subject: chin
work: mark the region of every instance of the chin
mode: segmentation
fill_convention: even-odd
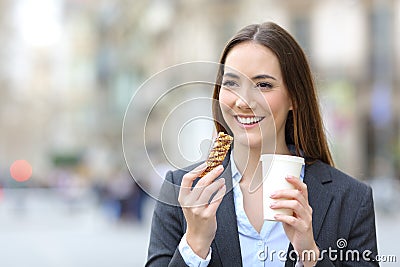
[[[259,149],[271,151],[275,151],[276,145],[276,140],[275,135],[271,136],[267,136],[266,134],[262,135],[258,132],[259,133],[234,132],[234,137],[235,143],[237,143],[244,146],[247,146],[252,149],[258,148]]]
[[[240,145],[251,147],[249,148],[254,148],[261,147],[262,145],[262,136],[261,138],[260,134],[254,134],[242,132],[240,133],[234,133],[234,137],[236,142],[242,144]]]

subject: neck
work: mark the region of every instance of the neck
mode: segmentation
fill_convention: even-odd
[[[242,181],[253,178],[260,168],[259,160],[260,158],[261,153],[260,149],[254,149],[238,144],[237,146],[235,143],[233,152],[233,156],[236,166],[238,170],[242,175]]]
[[[277,147],[271,146],[270,145],[271,149],[263,149],[260,147],[251,147],[237,143],[234,144],[233,157],[238,171],[242,174],[242,178],[241,182],[248,184],[250,184],[253,179],[258,179],[262,180],[262,168],[261,164],[260,159],[261,154],[283,154],[290,155],[290,152],[285,142],[282,144],[277,144]]]

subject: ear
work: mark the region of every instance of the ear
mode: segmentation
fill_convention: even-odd
[[[290,110],[293,111],[293,104],[291,98],[289,101],[289,112]]]

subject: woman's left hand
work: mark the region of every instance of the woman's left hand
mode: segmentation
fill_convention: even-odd
[[[308,196],[307,185],[297,178],[289,175],[286,180],[293,185],[295,189],[280,190],[273,193],[270,197],[275,200],[270,207],[273,209],[278,209],[285,208],[293,210],[293,216],[280,214],[275,215],[275,220],[282,222],[286,234],[291,243],[305,266],[314,266],[319,256],[319,250],[314,240],[312,224],[312,209],[308,202]],[[311,251],[315,251],[315,258],[314,256]],[[302,255],[306,257],[302,260]]]

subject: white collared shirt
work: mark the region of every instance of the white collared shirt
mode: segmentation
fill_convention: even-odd
[[[248,219],[243,206],[243,195],[239,183],[242,178],[242,176],[238,170],[234,161],[232,152],[230,157],[232,176],[234,202],[236,214],[241,252],[243,266],[262,267],[281,267],[285,265],[287,250],[289,246],[289,241],[285,233],[281,222],[269,221],[265,220],[260,233],[255,230]],[[200,267],[207,266],[211,258],[211,249],[205,260],[195,254],[187,243],[184,235],[178,248],[186,264],[191,267],[193,266]],[[304,178],[304,165],[299,176],[302,181]],[[303,266],[299,262],[295,266]]]

